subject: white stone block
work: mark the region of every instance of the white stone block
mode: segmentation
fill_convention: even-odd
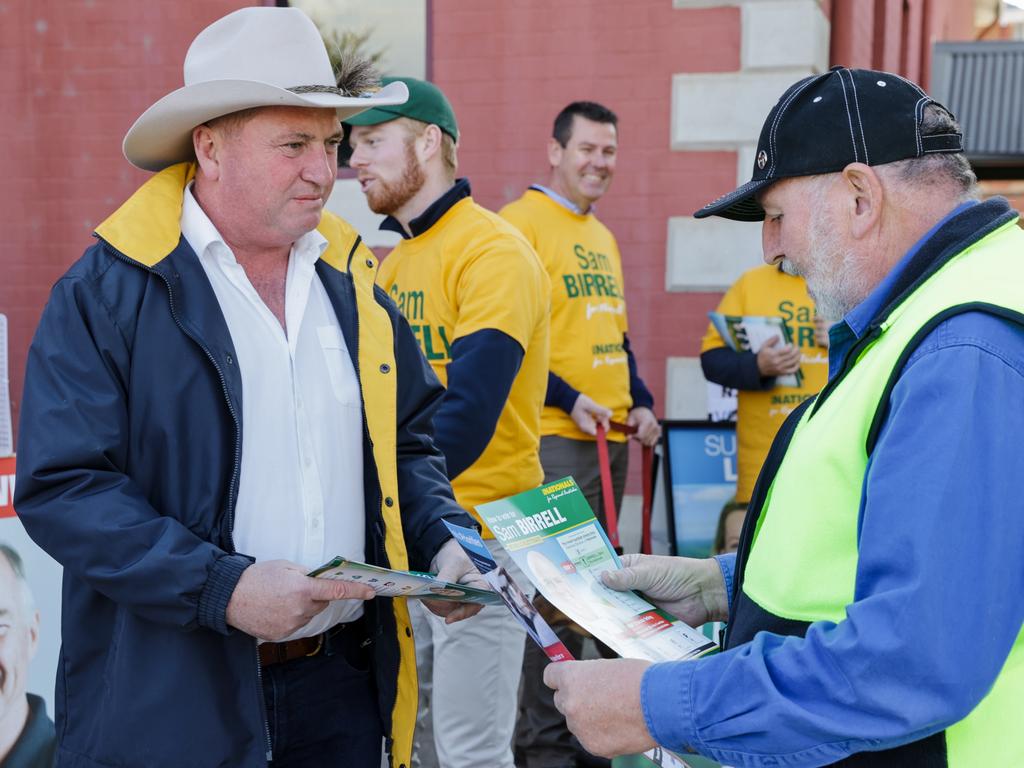
[[[698,357],[669,357],[666,362],[666,418],[681,420],[703,420],[707,418],[708,411],[707,402],[707,386]]]
[[[800,68],[814,74],[824,72],[828,66],[830,34],[829,24],[817,0],[776,0],[769,2],[749,2],[742,6],[742,27],[741,68],[747,70],[789,68]]]
[[[379,224],[385,217],[371,211],[356,179],[338,179],[326,206],[328,210],[344,219],[353,226],[362,237],[364,244],[373,247],[394,247],[402,237],[398,233],[378,230]]]
[[[671,146],[675,151],[735,149],[738,144],[757,142],[763,122],[771,109],[789,86],[811,73],[808,69],[793,68],[781,71],[690,74],[675,74],[672,83],[672,107]]]
[[[669,220],[666,289],[671,292],[692,291],[704,292],[725,291],[743,271],[762,263],[761,223],[738,222],[717,217],[696,220],[691,217],[674,217]]]

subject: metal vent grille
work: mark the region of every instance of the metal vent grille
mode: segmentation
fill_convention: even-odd
[[[1024,165],[1024,41],[1000,41],[968,43],[936,43],[933,50],[932,91],[935,98],[950,109],[957,117],[964,129],[966,154],[975,165]]]

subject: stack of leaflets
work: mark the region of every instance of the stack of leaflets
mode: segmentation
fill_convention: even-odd
[[[728,346],[735,351],[749,351],[756,354],[764,344],[772,339],[778,339],[779,345],[792,344],[792,333],[782,316],[744,316],[726,315],[716,312],[709,312],[709,317],[716,330]],[[803,377],[802,369],[793,374],[783,375],[776,378],[777,386],[798,387],[802,385]]]
[[[398,571],[337,557],[307,574],[313,577],[341,580],[366,584],[373,588],[378,597],[399,597],[460,602],[473,602],[485,604],[501,604],[499,597],[493,592],[462,584],[455,584],[440,580],[430,574],[407,571]]]

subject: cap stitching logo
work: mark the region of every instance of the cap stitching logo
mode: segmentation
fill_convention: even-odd
[[[775,171],[778,155],[775,139],[778,126],[785,111],[797,96],[813,82],[817,81],[819,78],[812,77],[807,79],[803,84],[797,87],[780,107],[773,121],[772,127],[769,133],[769,146],[771,150],[771,164],[766,176],[772,176]]]
[[[847,97],[845,81],[842,76],[841,71],[838,72],[841,86],[847,115],[851,141],[854,155],[854,162],[859,162],[859,155],[857,149],[855,136],[852,123],[852,114],[850,110],[848,97]]]
[[[847,70],[850,79],[854,102],[858,120],[858,125],[862,143],[863,150],[865,157],[864,163],[870,165],[869,155],[864,132],[861,112],[859,106],[856,84],[854,80],[853,73]]]

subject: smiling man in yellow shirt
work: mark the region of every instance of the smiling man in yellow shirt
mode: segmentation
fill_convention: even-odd
[[[606,193],[615,172],[618,142],[617,117],[610,109],[592,102],[572,102],[557,115],[547,149],[551,172],[548,186],[535,185],[499,212],[521,230],[540,256],[552,284],[551,363],[541,427],[541,456],[546,482],[572,474],[601,522],[605,520],[595,438],[596,424],[608,427],[610,419],[637,427],[636,437],[645,445],[655,445],[661,433],[650,393],[639,376],[629,342],[622,264],[617,242],[608,228],[596,217],[592,206]],[[517,745],[526,755],[528,768],[571,765],[575,754],[567,728],[540,679],[547,658],[534,647],[527,647],[520,721]],[[615,509],[621,505],[628,465],[627,437],[618,431],[608,435]],[[559,635],[576,657],[582,650],[582,639],[568,630]]]
[[[410,91],[409,101],[391,108],[365,111],[351,121],[351,161],[372,211],[388,215],[383,225],[404,237],[381,266],[377,282],[400,307],[446,392],[434,420],[436,444],[444,453],[456,500],[466,509],[540,485],[543,474],[539,458],[540,413],[547,384],[550,282],[531,246],[511,224],[472,201],[468,179],[455,179],[458,129],[452,107],[439,89],[424,81],[400,77]],[[418,637],[421,662],[433,662],[432,720],[438,763],[446,768],[513,768],[511,747],[525,633],[504,605],[485,607],[471,625],[455,628],[428,619]],[[480,522],[493,554],[521,583],[527,581]],[[424,635],[433,635],[432,659],[424,659]]]

